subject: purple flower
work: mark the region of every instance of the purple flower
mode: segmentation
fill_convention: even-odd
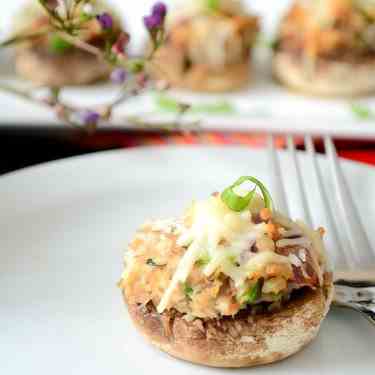
[[[146,28],[150,31],[154,30],[162,26],[163,22],[163,18],[158,14],[152,14],[152,15],[144,17],[144,24]]]
[[[152,8],[152,13],[153,15],[157,14],[158,15],[162,18],[166,18],[165,17],[167,13],[167,7],[164,3],[160,2],[156,2]]]
[[[112,28],[113,26],[113,19],[111,15],[109,13],[105,12],[101,14],[96,16],[97,19],[103,29],[107,30]]]
[[[150,31],[152,31],[162,27],[167,13],[167,8],[165,4],[161,2],[157,2],[152,8],[152,14],[144,17],[144,23],[146,28]]]
[[[117,84],[121,84],[124,83],[127,77],[127,73],[124,69],[120,68],[116,68],[118,69],[113,70],[110,77],[112,82]]]
[[[82,110],[78,115],[81,122],[85,125],[96,125],[100,119],[100,115],[96,112],[91,110]]]

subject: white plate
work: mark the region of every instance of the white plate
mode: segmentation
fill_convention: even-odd
[[[203,113],[192,116],[186,116],[186,120],[191,121],[199,119],[204,130],[227,130],[258,131],[265,130],[297,132],[328,133],[342,137],[375,138],[375,127],[372,121],[358,121],[352,113],[348,100],[322,99],[308,98],[293,94],[272,82],[270,70],[270,51],[261,47],[256,54],[257,61],[253,84],[241,92],[220,95],[196,94],[175,91],[170,94],[174,97],[192,103],[216,103],[222,100],[228,101],[236,109],[232,115],[211,115]],[[0,126],[8,125],[17,126],[62,126],[61,122],[47,109],[0,92],[0,101],[7,110],[0,112]],[[173,121],[176,117],[162,113],[149,94],[118,107],[114,115],[112,126],[118,128],[130,127],[123,119],[131,115],[137,115],[152,122]],[[132,35],[132,47],[136,52],[141,50],[145,40],[146,34],[142,25],[142,17],[149,9],[154,0],[138,0],[130,5],[122,0],[106,0],[116,6]],[[261,18],[266,36],[271,40],[280,18],[292,0],[244,0]],[[69,102],[81,105],[90,105],[101,104],[116,96],[116,88],[109,85],[93,86],[67,89],[65,99]],[[4,25],[3,31],[9,31],[12,17],[19,8],[27,0],[15,0],[3,3],[0,15],[0,25]],[[9,81],[18,85],[18,81],[14,82],[13,62],[0,51],[0,81]],[[362,100],[363,104],[375,108],[375,99],[369,98]],[[168,5],[174,5],[185,0],[167,0]]]
[[[1,373],[8,375],[33,374],[91,374],[151,374],[156,370],[166,375],[199,373],[204,374],[229,373],[227,371],[196,366],[169,357],[146,344],[132,326],[116,285],[122,270],[122,258],[125,247],[136,227],[149,217],[178,214],[193,198],[204,198],[213,191],[221,189],[242,174],[254,174],[268,183],[266,159],[261,151],[252,151],[245,148],[147,148],[128,151],[105,152],[51,163],[20,171],[0,178],[0,354]],[[317,340],[302,352],[280,363],[251,370],[253,374],[336,374],[373,373],[375,330],[360,316],[351,312],[334,310],[330,313]],[[345,170],[357,197],[358,206],[367,218],[368,230],[375,219],[375,203],[373,196],[375,185],[375,172],[371,168],[344,161]],[[311,187],[308,163],[303,158],[307,181]],[[321,212],[316,202],[316,220],[320,223]],[[315,193],[309,189],[310,199],[315,199]],[[288,189],[293,196],[293,185],[289,184]],[[293,205],[294,216],[300,214]],[[285,154],[281,161],[289,163]],[[294,176],[287,173],[289,182]],[[322,170],[327,177],[327,167]]]

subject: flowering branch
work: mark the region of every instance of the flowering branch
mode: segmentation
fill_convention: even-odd
[[[112,81],[120,86],[119,93],[115,101],[93,108],[81,108],[64,103],[60,98],[63,87],[55,88],[49,86],[49,96],[42,98],[38,97],[31,91],[24,91],[8,85],[0,85],[0,90],[16,95],[22,98],[51,108],[56,114],[58,118],[71,125],[84,127],[88,131],[94,131],[100,122],[108,122],[111,118],[113,109],[130,98],[141,94],[151,88],[152,84],[147,74],[147,65],[152,62],[156,52],[163,42],[165,37],[165,20],[167,13],[167,7],[161,2],[156,3],[152,8],[150,14],[144,17],[143,22],[149,34],[152,46],[150,54],[145,57],[129,58],[125,51],[131,37],[124,31],[115,29],[115,24],[113,16],[107,12],[96,14],[90,0],[37,0],[47,15],[49,23],[47,27],[37,31],[16,35],[0,43],[0,48],[12,46],[27,41],[33,41],[51,34],[57,35],[71,46],[89,53],[106,63],[113,68],[110,77]],[[80,37],[80,31],[85,29],[86,22],[96,21],[101,28],[104,42],[98,46],[90,43]],[[187,110],[184,106],[179,116]]]

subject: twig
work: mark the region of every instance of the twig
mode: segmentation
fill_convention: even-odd
[[[26,41],[36,39],[46,35],[51,31],[46,29],[46,30],[36,32],[28,34],[22,35],[23,34],[15,35],[5,40],[0,43],[0,48],[7,47],[17,43],[26,42]]]
[[[39,2],[39,3],[51,18],[59,24],[61,28],[64,28],[65,24],[64,25],[64,20],[59,17],[53,10],[49,9],[47,3],[43,0],[38,0]]]
[[[0,83],[0,90],[6,92],[28,101],[31,101],[38,104],[46,106],[48,104],[36,98],[28,91],[17,89],[11,86],[4,84]]]
[[[78,48],[83,50],[96,56],[101,59],[105,59],[104,55],[100,49],[90,44],[83,41],[77,37],[71,35],[61,30],[58,34],[61,38]]]

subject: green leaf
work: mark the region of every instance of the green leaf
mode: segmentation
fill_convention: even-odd
[[[58,35],[55,34],[50,37],[49,42],[49,48],[51,52],[59,54],[62,54],[69,50],[73,47],[73,45],[62,38]]]
[[[260,280],[258,280],[255,284],[251,286],[247,292],[243,295],[243,302],[246,303],[250,304],[255,302],[261,296],[261,292],[262,284]]]
[[[139,73],[143,71],[145,66],[145,61],[141,59],[132,59],[127,62],[127,68],[130,72],[134,74]]]
[[[273,204],[271,196],[264,184],[254,177],[250,176],[242,176],[232,185],[227,188],[222,192],[221,197],[222,201],[233,211],[240,212],[247,208],[251,202],[255,194],[257,186],[261,191],[266,208],[273,209]],[[250,181],[256,185],[246,196],[240,196],[235,193],[234,188],[240,185],[246,181]]]
[[[228,114],[236,112],[232,104],[227,101],[223,100],[221,100],[216,103],[206,104],[201,104],[193,105],[192,108],[192,112],[198,113],[219,114]]]
[[[93,15],[88,14],[83,12],[81,12],[79,16],[81,21],[84,22],[86,22],[91,20],[96,17]]]
[[[231,114],[235,112],[235,109],[232,104],[224,100],[222,100],[215,103],[205,103],[201,104],[189,105],[189,112],[192,113],[221,114]],[[181,111],[181,107],[184,103],[181,103],[177,100],[169,96],[165,95],[156,95],[154,98],[155,104],[158,109],[167,112],[177,113]]]
[[[211,260],[210,256],[207,254],[202,255],[197,261],[196,264],[201,267],[202,267],[208,264]]]
[[[170,112],[178,112],[179,110],[179,103],[174,99],[165,95],[159,95],[155,97],[155,103],[159,109]]]
[[[209,10],[214,11],[216,11],[220,9],[220,0],[205,0],[206,6]]]
[[[186,282],[183,284],[184,292],[184,293],[188,299],[191,299],[192,296],[194,291],[192,287],[187,283]]]
[[[351,108],[352,113],[359,119],[364,120],[370,119],[370,118],[374,117],[374,114],[369,107],[366,106],[358,103],[352,103],[350,108]]]

